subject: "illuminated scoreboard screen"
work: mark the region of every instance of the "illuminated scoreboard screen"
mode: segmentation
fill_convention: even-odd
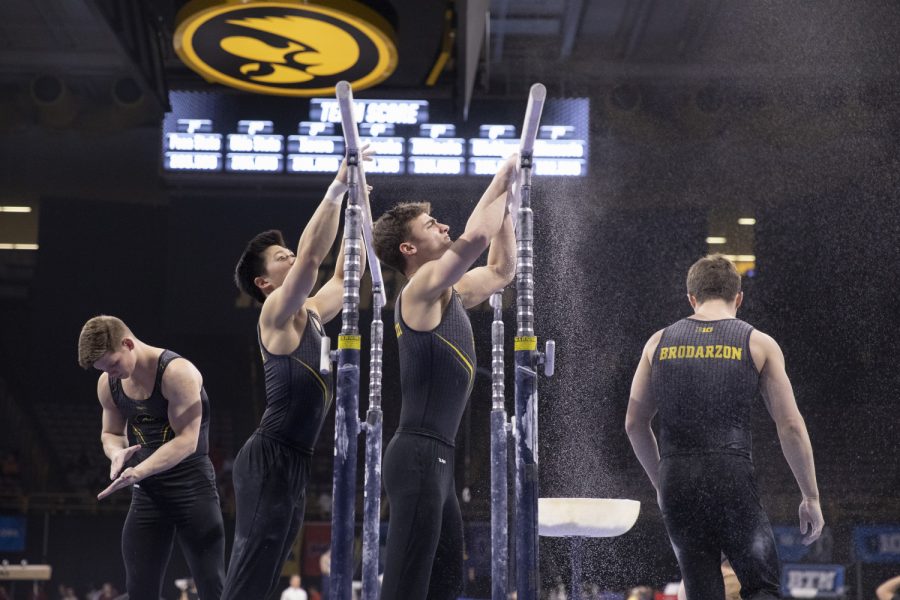
[[[271,174],[335,173],[345,150],[337,101],[333,98],[294,99],[191,92],[171,92],[172,111],[165,116],[163,132],[163,168],[165,172]],[[366,173],[457,176],[492,175],[505,157],[517,150],[525,106],[524,97],[522,103],[496,100],[472,100],[468,122],[456,121],[452,100],[354,99],[360,137],[378,151],[374,161],[366,164]],[[534,150],[534,172],[541,176],[586,176],[588,156],[589,104],[586,98],[572,99],[548,99],[543,110],[542,123]]]

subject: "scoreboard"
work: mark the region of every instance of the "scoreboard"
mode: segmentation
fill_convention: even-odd
[[[187,172],[226,176],[230,174],[282,174],[286,177],[303,173],[336,173],[345,150],[338,105],[334,98],[291,99],[206,92],[171,92],[172,111],[165,116],[162,143],[163,172],[168,173]],[[517,150],[525,104],[501,100],[473,100],[467,122],[457,122],[451,100],[355,99],[354,110],[362,143],[369,143],[376,151],[375,160],[366,164],[366,172],[393,175],[481,176],[494,174],[501,160]],[[534,150],[534,171],[539,176],[587,176],[589,100],[585,98],[547,100]]]

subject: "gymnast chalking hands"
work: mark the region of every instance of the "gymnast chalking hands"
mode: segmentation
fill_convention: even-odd
[[[110,479],[114,480],[119,476],[128,460],[141,448],[140,443],[132,446],[124,448],[115,455],[111,462],[110,473]]]
[[[134,473],[134,468],[126,468],[123,472],[123,468],[129,459],[142,447],[138,444],[123,449],[117,453],[111,462],[110,473],[110,478],[114,482],[104,490],[96,497],[101,500],[117,490],[139,481],[139,479]]]
[[[121,475],[112,482],[108,487],[98,494],[97,499],[101,500],[118,490],[132,485],[143,479],[134,468],[130,467],[123,471]]]

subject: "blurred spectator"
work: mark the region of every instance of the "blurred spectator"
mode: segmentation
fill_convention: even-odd
[[[33,581],[30,593],[25,597],[29,600],[49,600],[49,595],[46,590],[45,586],[45,582]]]
[[[58,600],[78,600],[73,588],[64,583],[60,583],[58,587]]]
[[[557,577],[556,583],[555,587],[551,590],[547,596],[548,600],[567,600],[567,595],[565,585],[562,581],[560,577]]]
[[[88,587],[89,588],[85,595],[85,600],[97,600],[97,599],[101,593],[101,589],[96,586],[92,581]]]
[[[305,590],[301,589],[301,578],[299,574],[291,575],[289,587],[284,590],[281,595],[281,600],[308,600],[308,596]]]
[[[878,600],[900,600],[900,576],[896,576],[882,583],[876,590],[876,596]]]
[[[654,596],[654,590],[647,586],[638,586],[638,587],[631,588],[626,596],[626,600],[653,600]]]
[[[121,595],[111,582],[106,582],[102,585],[100,593],[97,597],[97,600],[117,600]]]
[[[333,500],[331,494],[327,492],[321,492],[317,498],[317,508],[321,517],[326,517],[331,515]]]
[[[319,562],[321,576],[322,596],[322,600],[328,600],[330,591],[330,579],[331,557],[331,551],[329,547],[320,557]]]
[[[178,600],[199,600],[199,594],[195,583],[192,578],[176,579],[175,581],[175,585],[181,592]]]
[[[729,561],[724,559],[721,565],[721,570],[724,582],[726,600],[741,600],[740,589],[741,591],[741,585]],[[685,591],[684,582],[682,581],[678,589],[678,600],[687,600]]]

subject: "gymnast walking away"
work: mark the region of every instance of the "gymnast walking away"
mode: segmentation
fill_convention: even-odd
[[[301,235],[296,255],[286,245],[280,230],[264,231],[250,240],[235,269],[236,287],[262,303],[257,329],[265,375],[266,407],[259,426],[237,454],[232,471],[236,505],[235,535],[222,599],[243,600],[268,598],[277,584],[286,558],[302,524],[312,453],[334,393],[331,378],[323,378],[318,371],[323,324],[335,317],[342,309],[344,248],[338,255],[333,276],[312,296],[320,266],[335,242],[343,197],[348,188],[346,159]],[[361,148],[364,160],[369,158],[368,146]]]
[[[402,400],[399,428],[386,449],[383,464],[384,484],[391,508],[381,600],[455,599],[463,588],[463,527],[454,481],[454,440],[475,378],[475,345],[467,311],[507,285],[515,277],[516,251],[513,224],[507,209],[506,189],[516,172],[517,154],[504,162],[472,212],[465,229],[456,241],[451,240],[448,227],[431,216],[429,203],[401,203],[382,215],[374,225],[374,246],[380,260],[409,278],[395,305],[395,328],[399,346]],[[485,267],[470,268],[489,245],[487,263]]]
[[[122,532],[122,548],[128,596],[133,600],[158,600],[161,595],[163,580],[174,542],[177,537],[201,598],[214,600],[220,597],[224,576],[224,530],[213,468],[208,456],[209,402],[200,373],[193,364],[171,351],[151,346],[141,342],[119,318],[99,315],[87,321],[80,334],[78,345],[78,362],[85,369],[93,367],[103,372],[98,379],[97,392],[102,409],[102,443],[104,452],[111,461],[110,476],[112,483],[97,496],[101,500],[121,488],[133,486],[132,499]]]
[[[811,445],[803,417],[798,410],[781,349],[774,339],[735,317],[743,299],[740,276],[732,262],[718,253],[696,261],[687,274],[687,292],[694,314],[654,334],[646,344],[633,380],[625,426],[635,453],[657,492],[661,513],[682,573],[688,600],[720,600],[725,596],[720,563],[723,555],[730,561],[745,599],[779,598],[780,569],[771,527],[759,499],[751,456],[750,407],[759,392],[776,426],[782,450],[803,496],[799,508],[800,528],[807,545],[819,538],[823,525]],[[659,445],[651,427],[652,418],[659,413]]]

